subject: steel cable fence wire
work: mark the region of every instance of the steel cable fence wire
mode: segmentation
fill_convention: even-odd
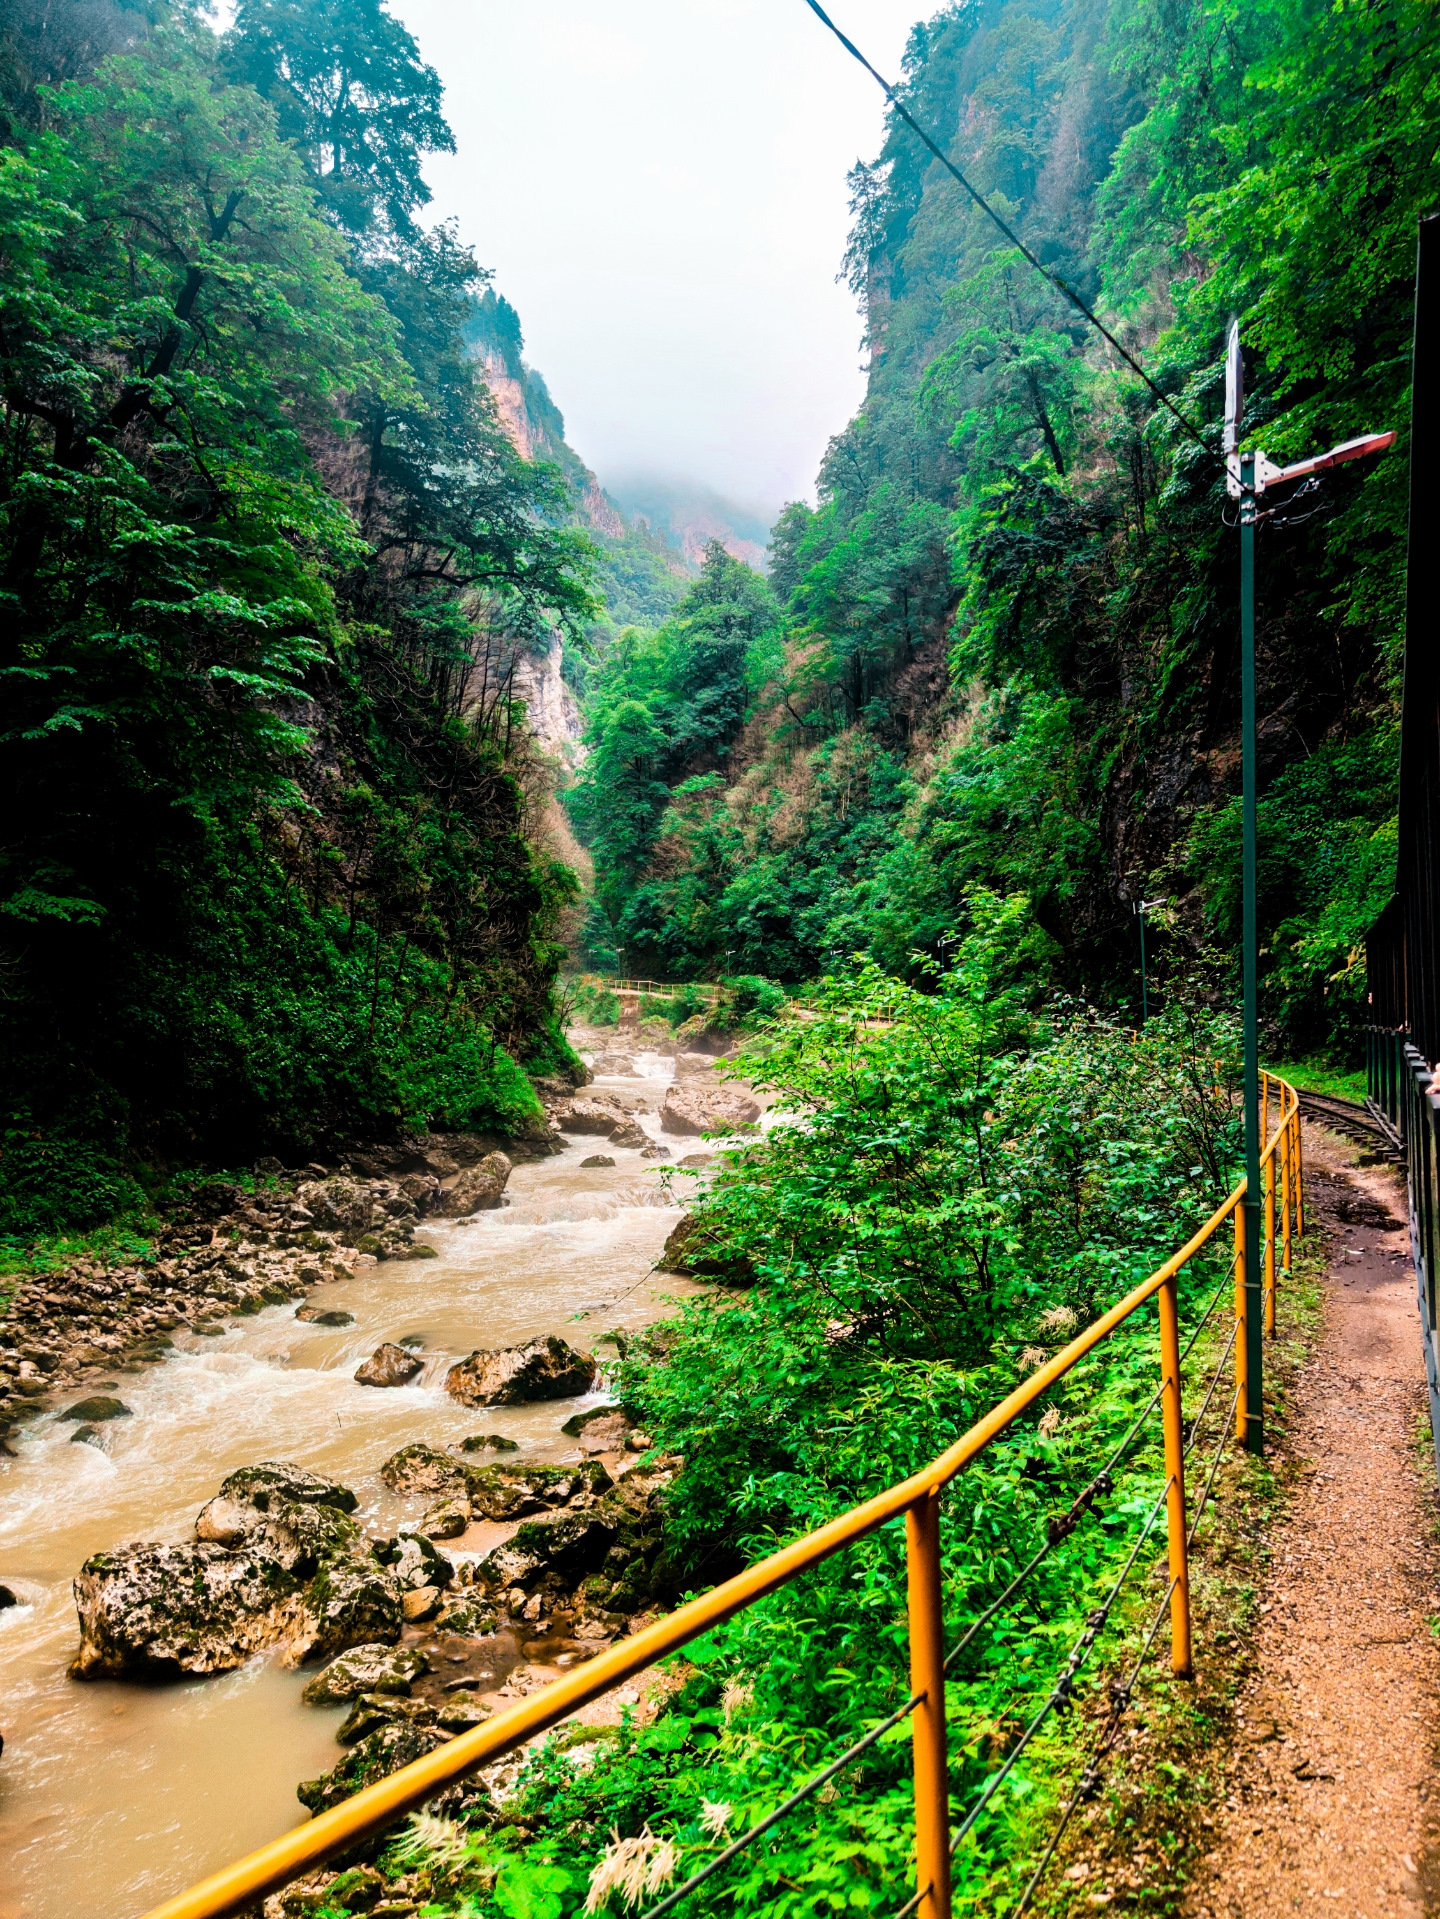
[[[1104,1466],[1075,1497],[1066,1513],[1047,1522],[1047,1539],[1005,1590],[968,1629],[945,1659],[943,1670],[947,1672],[980,1630],[1001,1612],[1053,1550],[1074,1532],[1087,1511],[1091,1510],[1097,1500],[1114,1490],[1114,1472],[1123,1456],[1159,1402],[1163,1393],[1163,1382],[1156,1389]]]
[[[834,1761],[708,1862],[687,1881],[642,1915],[640,1919],[660,1919],[706,1880],[842,1771],[893,1727],[914,1711],[924,1694],[913,1694],[900,1708],[865,1734]]]
[[[1192,1545],[1221,1461],[1233,1434],[1233,1416],[1243,1389],[1241,1384],[1237,1383],[1229,1408],[1226,1423],[1222,1428],[1220,1442],[1212,1458],[1210,1467],[1187,1537],[1187,1553]]]
[[[1077,1678],[1165,1504],[1172,1482],[1168,1477],[1120,1574],[1103,1602],[1087,1616],[1086,1629],[1072,1649],[1060,1678],[998,1771],[986,1782],[978,1800],[951,1839],[950,1849],[952,1857],[1051,1712],[1069,1701]],[[929,1887],[921,1889],[892,1918],[908,1919],[928,1893]]]
[[[999,1770],[986,1782],[980,1796],[951,1840],[952,1855],[1011,1771],[1049,1714],[1069,1702],[1074,1684],[1110,1614],[1164,1506],[1174,1480],[1167,1478],[1119,1575],[1103,1601],[1087,1615],[1086,1628],[1072,1648],[1061,1675]]]
[[[1213,1316],[1225,1294],[1227,1286],[1232,1282],[1239,1259],[1238,1251],[1231,1259],[1225,1275],[1221,1280],[1202,1319],[1198,1322],[1180,1356],[1182,1366],[1194,1347],[1205,1327]]]
[[[1129,1678],[1111,1687],[1111,1707],[1107,1721],[1045,1850],[1009,1919],[1022,1919],[1079,1805],[1098,1791],[1100,1766],[1113,1748],[1130,1705],[1133,1701],[1133,1692],[1166,1616],[1178,1581],[1171,1579],[1153,1618]]]
[[[1188,1424],[1189,1428],[1184,1447],[1185,1457],[1189,1454],[1195,1444],[1214,1395],[1224,1374],[1226,1366],[1236,1342],[1241,1325],[1237,1318],[1222,1351],[1200,1410]]]

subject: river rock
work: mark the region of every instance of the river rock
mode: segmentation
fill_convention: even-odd
[[[422,1442],[414,1442],[400,1449],[386,1460],[379,1469],[381,1479],[395,1491],[401,1493],[452,1493],[465,1490],[466,1476],[463,1466],[451,1456]]]
[[[262,1513],[268,1513],[274,1503],[330,1507],[344,1514],[353,1513],[359,1504],[357,1496],[350,1488],[290,1463],[273,1461],[235,1470],[222,1482],[221,1495],[246,1502]]]
[[[712,1057],[704,1053],[681,1051],[675,1055],[675,1075],[677,1079],[694,1077],[701,1074],[713,1074],[715,1062]]]
[[[735,1085],[692,1079],[669,1086],[661,1110],[662,1130],[679,1135],[699,1135],[709,1132],[729,1132],[757,1122],[761,1109],[753,1097]]]
[[[289,1666],[313,1657],[331,1657],[351,1645],[399,1638],[401,1581],[383,1567],[344,1508],[355,1504],[350,1490],[286,1463],[271,1462],[231,1474],[197,1519],[194,1545],[138,1544],[91,1556],[74,1582],[82,1642],[72,1670],[77,1677],[167,1678],[234,1670],[258,1652],[278,1646]]]
[[[656,1270],[694,1278],[710,1278],[723,1285],[752,1286],[756,1277],[753,1265],[747,1256],[729,1251],[714,1227],[701,1215],[686,1213],[667,1236]]]
[[[84,1443],[104,1450],[102,1437],[95,1427],[88,1424],[77,1427],[70,1436],[71,1443]]]
[[[467,1498],[453,1496],[438,1501],[427,1509],[420,1522],[418,1531],[427,1538],[433,1540],[457,1538],[467,1530],[471,1519],[471,1505]]]
[[[345,1243],[354,1244],[357,1237],[366,1233],[371,1225],[373,1202],[369,1183],[340,1175],[326,1179],[309,1182],[297,1188],[296,1198],[310,1215],[316,1228],[339,1234]]]
[[[499,1434],[480,1434],[468,1436],[460,1442],[460,1452],[469,1453],[490,1450],[501,1452],[512,1452],[520,1450],[518,1442]]]
[[[612,1168],[617,1164],[612,1156],[596,1154],[585,1158],[581,1163],[582,1169],[603,1168]]]
[[[642,1149],[650,1144],[649,1137],[635,1119],[627,1119],[614,1127],[608,1136],[610,1143],[623,1149]]]
[[[401,1723],[432,1726],[438,1723],[438,1710],[433,1704],[382,1693],[373,1693],[358,1696],[335,1735],[337,1742],[343,1746],[349,1746],[386,1725]]]
[[[427,1587],[443,1590],[451,1585],[454,1579],[454,1566],[446,1556],[438,1551],[428,1538],[412,1531],[375,1543],[374,1556],[387,1568],[403,1590],[416,1590]]]
[[[344,1801],[354,1793],[436,1749],[449,1735],[437,1727],[399,1722],[381,1728],[352,1747],[332,1770],[297,1787],[297,1798],[314,1815]]]
[[[358,1383],[379,1388],[399,1387],[407,1383],[423,1370],[423,1362],[416,1355],[393,1343],[387,1342],[379,1347],[371,1357],[357,1368],[354,1377]]]
[[[576,1351],[564,1340],[554,1335],[497,1351],[478,1350],[449,1370],[445,1382],[447,1393],[469,1406],[520,1404],[577,1396],[589,1391],[598,1370],[593,1359]]]
[[[407,1624],[413,1625],[431,1621],[438,1615],[442,1604],[441,1590],[437,1587],[427,1585],[420,1587],[407,1589],[402,1595],[401,1603],[403,1616]]]
[[[23,1604],[17,1594],[8,1586],[0,1584],[0,1610],[6,1610]]]
[[[499,1618],[494,1607],[476,1599],[472,1592],[450,1598],[436,1621],[437,1631],[475,1638],[485,1637],[495,1632]]]
[[[582,1451],[591,1456],[623,1450],[628,1438],[633,1431],[633,1423],[619,1406],[605,1406],[575,1415],[561,1426],[561,1433],[578,1439]]]
[[[583,1576],[600,1570],[616,1538],[617,1524],[601,1505],[587,1512],[559,1514],[522,1522],[510,1540],[498,1547],[475,1568],[476,1582],[495,1592],[518,1588],[532,1593],[548,1575],[550,1585],[563,1589]]]
[[[541,1512],[554,1511],[584,1497],[592,1498],[608,1491],[613,1481],[597,1460],[569,1467],[523,1466],[470,1469],[467,1474],[469,1501],[473,1516],[494,1521],[521,1519]]]
[[[336,1658],[304,1688],[302,1699],[307,1703],[322,1705],[335,1704],[367,1694],[408,1695],[415,1680],[429,1670],[429,1657],[418,1648],[371,1643],[353,1647]]]
[[[409,1199],[419,1217],[424,1217],[438,1208],[442,1193],[440,1180],[432,1171],[409,1173],[398,1182],[400,1192]]]
[[[600,1568],[581,1583],[580,1599],[609,1613],[632,1613],[649,1604],[666,1603],[675,1597],[677,1574],[665,1540],[665,1510],[667,1493],[680,1471],[680,1460],[670,1457],[638,1466],[618,1480],[596,1509],[597,1515],[614,1528],[614,1540]],[[524,1527],[518,1529],[510,1544],[518,1540]]]
[[[355,1315],[344,1310],[336,1308],[325,1308],[307,1303],[298,1309],[295,1316],[297,1320],[326,1327],[344,1327],[355,1323]]]
[[[565,1134],[596,1134],[609,1137],[620,1118],[615,1109],[594,1100],[575,1099],[555,1107],[552,1117]]]
[[[60,1420],[96,1423],[118,1418],[133,1416],[130,1409],[117,1398],[101,1394],[85,1398],[59,1415]]]
[[[442,1194],[438,1209],[446,1218],[468,1217],[478,1211],[498,1208],[512,1168],[511,1160],[504,1153],[494,1152],[460,1173],[451,1187]]]

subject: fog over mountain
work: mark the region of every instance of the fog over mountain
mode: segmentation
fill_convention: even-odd
[[[636,472],[605,478],[605,491],[629,519],[643,519],[654,531],[663,531],[694,562],[701,560],[707,542],[718,538],[734,556],[763,569],[769,533],[781,503],[744,505],[706,485],[681,476]]]

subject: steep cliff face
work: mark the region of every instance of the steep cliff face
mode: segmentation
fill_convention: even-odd
[[[572,486],[580,519],[596,533],[618,540],[625,536],[626,522],[593,473],[566,442],[564,420],[539,372],[527,366],[522,357],[523,337],[518,316],[512,305],[491,290],[480,299],[465,337],[481,368],[503,424],[518,452],[527,460],[545,460],[561,468]]]

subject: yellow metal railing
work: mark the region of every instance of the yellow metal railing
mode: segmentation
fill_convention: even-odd
[[[649,996],[669,998],[688,993],[702,996],[712,1003],[721,995],[723,988],[716,983],[696,982],[669,984],[647,979],[618,978],[596,974],[586,974],[579,977],[588,986],[602,988],[619,996]]]
[[[849,1545],[903,1514],[906,1524],[912,1695],[917,1699],[912,1732],[916,1826],[916,1906],[930,1919],[949,1919],[951,1859],[940,1572],[939,1497],[941,1490],[1051,1387],[1149,1300],[1158,1295],[1160,1392],[1165,1462],[1172,1669],[1183,1678],[1193,1670],[1177,1275],[1233,1221],[1235,1252],[1235,1365],[1237,1432],[1243,1438],[1246,1297],[1241,1183],[1178,1252],[1038,1370],[940,1456],[922,1470],[615,1645],[537,1693],[155,1908],[147,1919],[223,1919],[257,1903],[264,1896],[387,1827],[460,1778],[511,1753],[575,1712]],[[1304,1233],[1302,1145],[1297,1096],[1288,1083],[1266,1074],[1263,1095],[1267,1131],[1273,1093],[1280,1117],[1263,1151],[1263,1311],[1266,1331],[1275,1334],[1277,1282],[1289,1273],[1293,1232]]]

